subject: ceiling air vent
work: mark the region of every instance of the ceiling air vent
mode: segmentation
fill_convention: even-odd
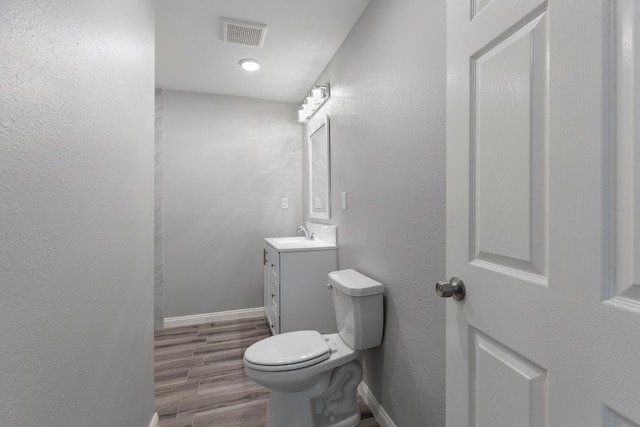
[[[259,23],[250,22],[226,18],[221,18],[222,28],[222,37],[223,41],[253,47],[262,47],[263,45],[267,29],[267,25]]]

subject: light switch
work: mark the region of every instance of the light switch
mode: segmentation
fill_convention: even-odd
[[[345,192],[341,192],[341,206],[342,210],[346,210],[347,208],[347,193]]]
[[[314,207],[316,209],[321,209],[322,207],[322,199],[320,198],[315,198],[315,202]]]
[[[288,198],[282,198],[281,205],[282,209],[288,209]]]

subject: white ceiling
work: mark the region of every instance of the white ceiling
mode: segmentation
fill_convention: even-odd
[[[288,102],[301,102],[329,61],[340,46],[368,4],[368,0],[156,0],[156,88],[171,89],[240,96]],[[267,29],[264,47],[256,48],[222,42],[220,17],[231,18],[267,24]],[[255,58],[261,63],[261,69],[253,74],[240,69],[238,61],[244,58]]]

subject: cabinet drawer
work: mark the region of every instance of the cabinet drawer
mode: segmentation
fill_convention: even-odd
[[[280,333],[280,319],[278,314],[274,311],[274,307],[270,304],[266,308],[266,313],[270,329],[273,335],[276,335]]]
[[[271,279],[271,283],[268,287],[269,292],[268,299],[268,304],[273,306],[274,311],[279,317],[280,313],[280,285]]]
[[[270,277],[275,283],[280,284],[280,257],[279,253],[269,247],[268,260],[268,265],[270,269]]]

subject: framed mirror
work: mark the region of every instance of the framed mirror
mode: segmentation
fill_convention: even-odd
[[[325,116],[318,116],[309,127],[308,138],[309,172],[309,217],[319,219],[330,219],[330,148],[329,115]]]

